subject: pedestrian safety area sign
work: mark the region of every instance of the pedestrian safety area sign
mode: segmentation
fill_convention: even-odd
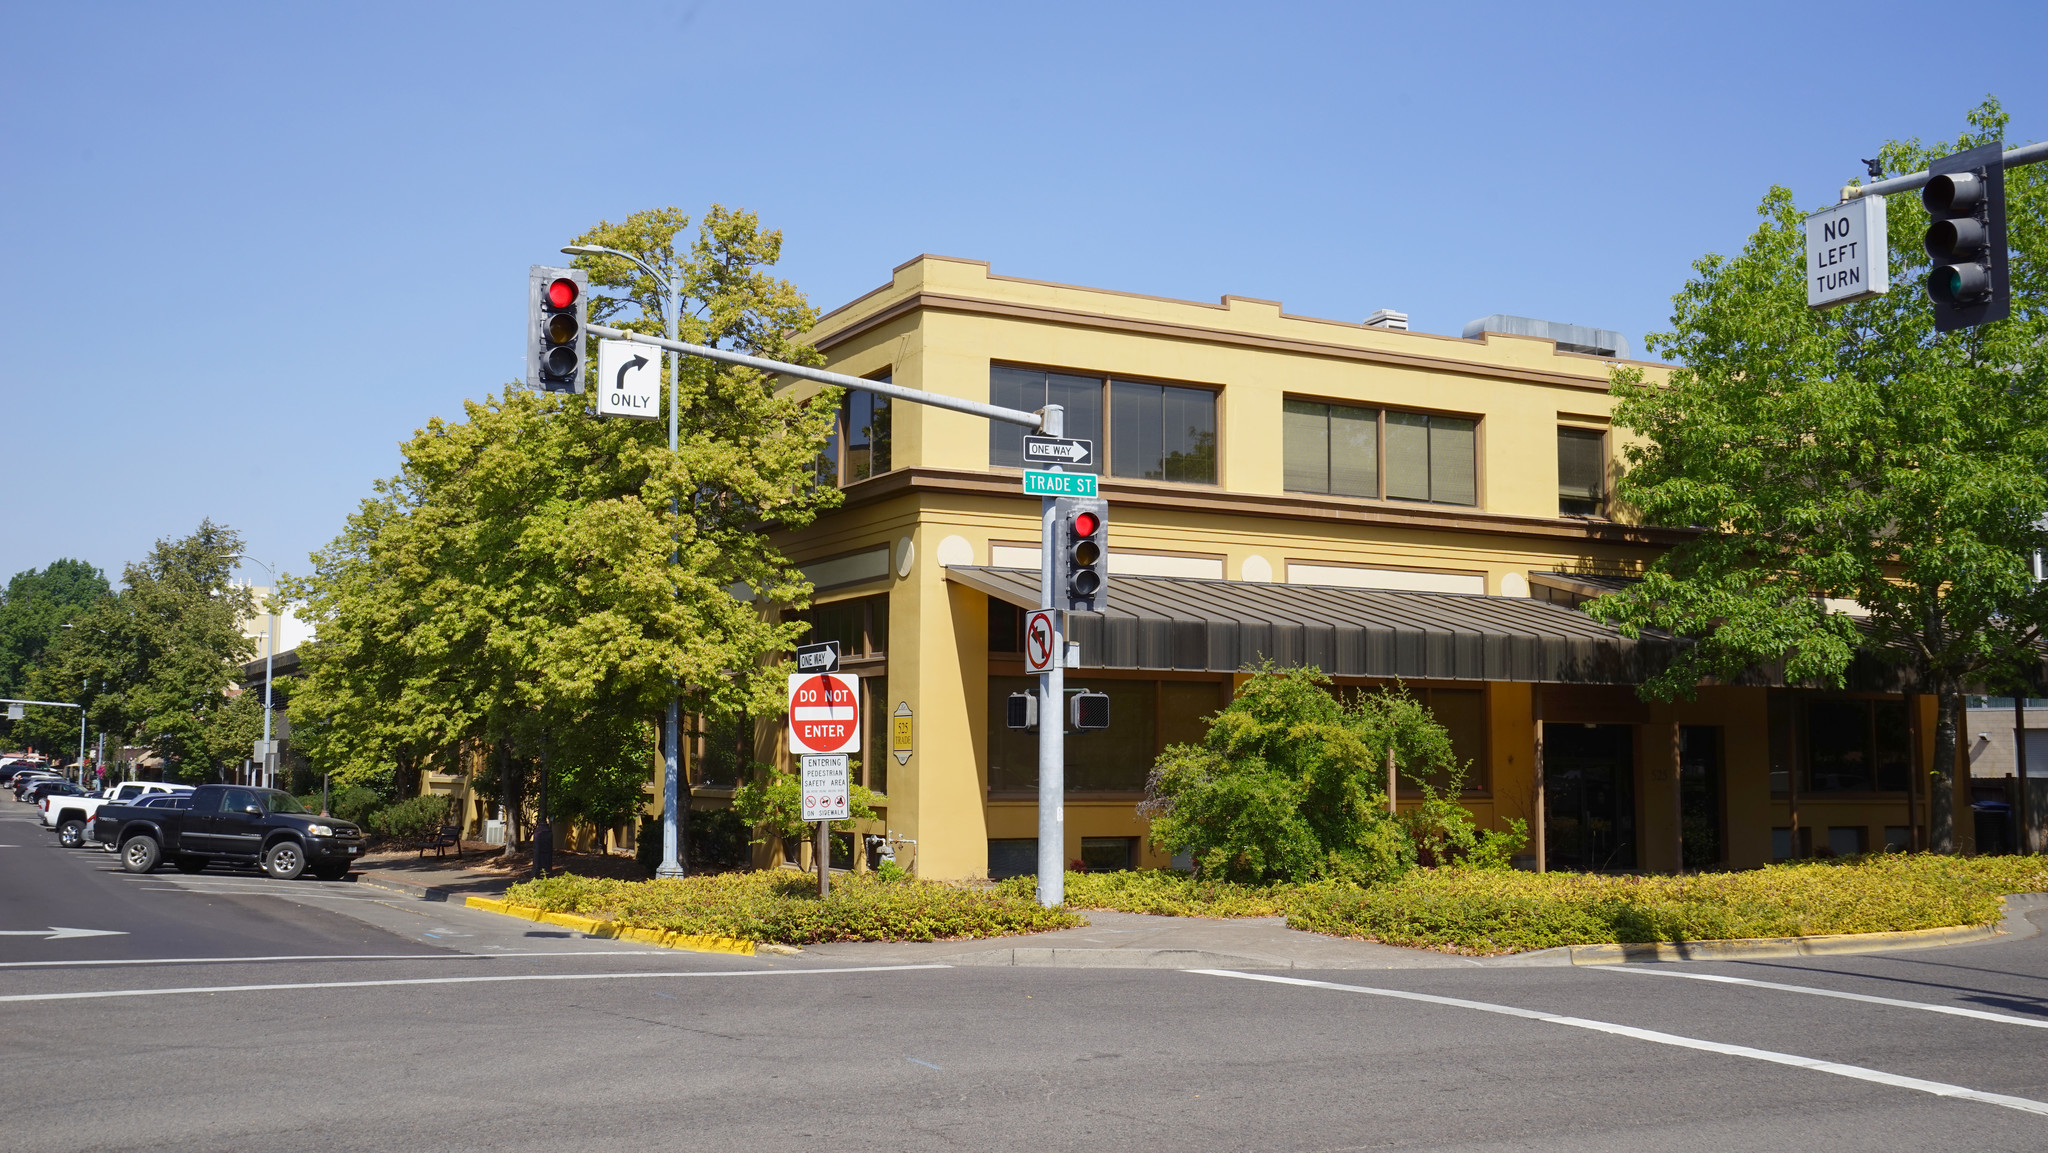
[[[852,753],[860,751],[859,679],[856,674],[826,673],[793,674],[788,679],[788,732],[791,752],[798,754]]]
[[[806,755],[801,758],[802,821],[828,821],[848,819],[850,815],[849,794],[849,758],[845,755]]]

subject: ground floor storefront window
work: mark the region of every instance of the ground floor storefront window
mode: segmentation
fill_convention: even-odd
[[[1157,755],[1170,744],[1199,743],[1206,731],[1206,720],[1227,702],[1228,685],[1219,680],[1158,680],[1100,676],[1085,670],[1069,670],[1066,679],[1069,690],[1088,688],[1110,697],[1110,728],[1101,731],[1065,736],[1065,786],[1068,793],[1141,793]],[[1034,797],[1038,782],[1038,734],[1005,727],[1005,707],[1010,694],[1037,691],[1038,677],[992,675],[989,679],[988,789],[992,797]]]

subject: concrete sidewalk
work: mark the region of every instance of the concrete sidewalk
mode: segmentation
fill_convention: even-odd
[[[1453,968],[1573,964],[1569,950],[1557,949],[1500,958],[1474,958],[1291,930],[1280,917],[1225,919],[1163,916],[1103,911],[1080,911],[1091,923],[1081,928],[1009,938],[913,943],[852,942],[807,946],[805,957],[845,964],[936,962],[957,965],[1108,968],[1222,968],[1327,970],[1362,969]]]
[[[466,896],[501,897],[511,885],[528,879],[525,875],[473,866],[451,865],[446,859],[418,861],[389,861],[367,864],[355,872],[356,882],[391,890],[429,901],[459,901]]]

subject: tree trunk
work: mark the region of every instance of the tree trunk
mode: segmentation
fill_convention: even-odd
[[[497,746],[500,794],[500,813],[504,831],[503,853],[509,854],[516,848],[517,836],[517,822],[514,816],[516,793],[513,777],[513,762],[507,745],[501,741]]]
[[[1962,693],[1949,686],[1943,686],[1937,696],[1937,716],[1932,767],[1930,771],[1929,834],[1931,851],[1948,855],[1956,851],[1954,802],[1955,798],[1954,777],[1958,755],[1957,747],[1963,701]]]

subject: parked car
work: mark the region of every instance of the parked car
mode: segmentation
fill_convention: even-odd
[[[27,801],[31,799],[26,794],[28,789],[38,782],[49,780],[62,780],[60,776],[49,771],[37,769],[22,772],[15,776],[12,782],[12,787],[17,801]]]
[[[92,826],[93,840],[117,850],[126,871],[146,874],[168,859],[180,872],[197,873],[214,861],[259,865],[273,878],[291,880],[309,871],[321,880],[341,880],[364,848],[361,830],[352,823],[310,813],[288,792],[238,785],[201,785],[190,794],[186,808],[111,804],[100,807]]]
[[[82,796],[87,791],[62,778],[49,778],[31,784],[23,796],[23,800],[40,805],[45,798],[53,794],[68,796]]]
[[[43,824],[56,831],[61,845],[69,849],[85,846],[93,816],[104,803],[138,803],[147,796],[192,792],[194,787],[189,785],[139,781],[128,781],[95,793],[48,802],[44,806]]]

